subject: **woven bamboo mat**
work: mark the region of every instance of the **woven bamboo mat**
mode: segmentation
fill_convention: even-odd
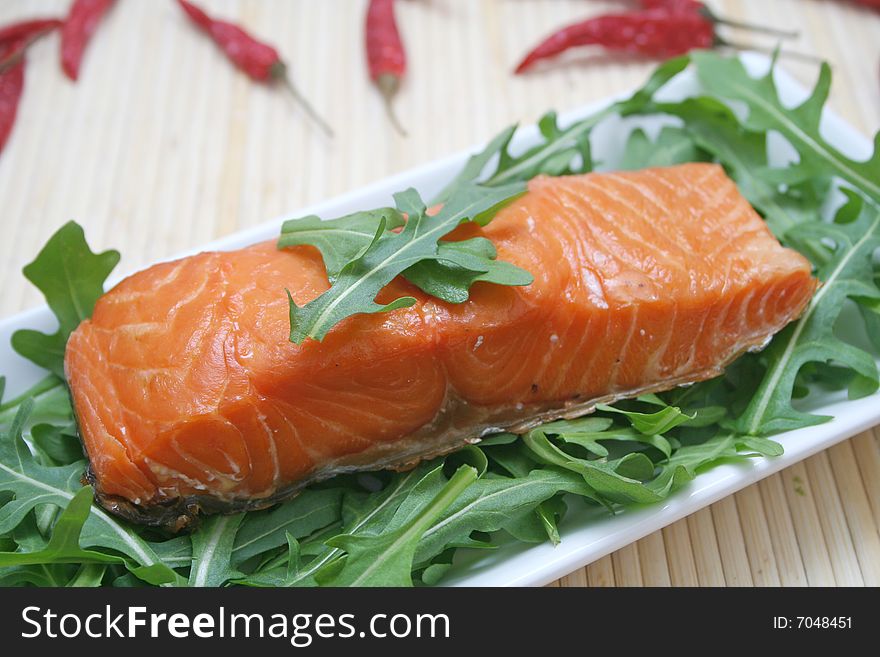
[[[298,84],[338,132],[332,143],[311,127],[280,91],[257,87],[230,68],[214,48],[191,29],[171,0],[121,0],[101,27],[86,56],[79,84],[71,84],[59,73],[56,35],[39,42],[30,52],[25,93],[14,132],[0,160],[0,317],[40,303],[19,272],[59,224],[73,217],[83,225],[93,246],[120,248],[126,271],[479,142],[514,121],[531,121],[550,106],[563,111],[633,87],[643,81],[652,64],[588,54],[567,66],[524,78],[511,77],[510,68],[526,47],[561,23],[622,5],[612,0],[418,0],[399,3],[399,18],[409,51],[410,73],[398,99],[398,112],[411,133],[403,140],[387,126],[377,95],[367,82],[362,45],[363,0],[202,0],[215,13],[241,21],[280,47]],[[796,465],[560,580],[557,585],[880,585],[880,433],[875,429]],[[831,106],[865,135],[880,125],[880,15],[836,0],[708,0],[717,11],[736,18],[800,29],[802,36],[792,47],[830,59],[836,71]],[[25,16],[65,12],[68,0],[2,0],[0,24]],[[807,84],[815,74],[815,66],[793,63],[786,67]],[[744,42],[753,36],[726,32]]]

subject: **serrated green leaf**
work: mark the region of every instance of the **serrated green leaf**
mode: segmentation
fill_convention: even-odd
[[[789,182],[795,174],[800,179],[807,179],[819,172],[838,176],[880,204],[880,149],[876,148],[880,140],[880,132],[876,135],[874,154],[866,161],[855,161],[844,155],[821,136],[819,126],[823,108],[827,100],[831,79],[831,71],[827,62],[821,65],[819,77],[810,96],[797,107],[789,108],[783,105],[775,85],[772,68],[767,74],[758,78],[751,77],[739,59],[724,57],[710,51],[699,51],[692,54],[700,82],[706,91],[726,99],[743,102],[749,107],[745,127],[754,132],[778,131],[793,145],[800,155],[800,161],[788,167]]]
[[[833,362],[851,369],[871,382],[878,382],[878,373],[874,358],[866,352],[837,338],[832,331],[847,298],[879,298],[880,292],[871,280],[873,252],[880,246],[880,214],[875,207],[851,199],[861,207],[859,219],[847,224],[812,223],[799,226],[796,230],[812,239],[828,239],[836,245],[833,258],[817,273],[823,284],[816,293],[801,318],[789,326],[775,338],[766,352],[769,362],[769,367],[748,406],[732,426],[739,433],[750,435],[766,435],[823,422],[830,418],[798,411],[790,404],[797,374],[803,366],[812,362]]]
[[[504,432],[505,433],[497,433],[481,439],[479,443],[479,447],[482,448],[500,445],[507,445],[516,442],[519,438],[516,434]]]
[[[717,425],[727,414],[727,409],[722,406],[706,406],[695,408],[686,408],[683,412],[693,418],[683,423],[683,426],[697,428]]]
[[[0,508],[0,534],[13,530],[34,508],[43,505],[53,505],[64,509],[83,488],[79,481],[85,464],[81,462],[55,467],[44,466],[37,463],[21,435],[33,402],[27,399],[21,406],[8,432],[0,437],[0,491],[10,491],[15,497]],[[92,506],[79,540],[84,548],[99,547],[114,550],[143,566],[155,566],[164,569],[167,581],[175,581],[178,575],[164,565],[149,543],[139,536],[137,530],[124,526],[101,509]]]
[[[664,436],[657,434],[646,434],[631,428],[620,428],[600,432],[580,433],[559,433],[558,438],[566,443],[580,445],[588,449],[587,444],[598,444],[602,441],[614,441],[633,442],[645,444],[655,448],[668,458],[672,452],[672,447],[669,442]],[[604,454],[590,449],[593,453],[599,456],[608,456],[608,450],[603,447]],[[548,431],[543,426],[541,430]]]
[[[529,285],[534,278],[529,273],[510,263],[496,260],[497,253],[493,244],[485,237],[456,242],[441,242],[437,247],[437,260],[421,260],[401,273],[404,277],[427,293],[448,302],[459,303],[467,300],[470,287],[477,281],[506,285]],[[314,215],[285,222],[278,243],[279,248],[301,245],[312,245],[320,250],[331,283],[336,281],[346,264],[361,257],[374,240],[384,220],[384,231],[392,231],[404,225],[405,221],[400,211],[392,208],[379,208],[324,221]]]
[[[678,127],[664,126],[653,142],[642,129],[637,128],[630,135],[625,147],[624,154],[619,167],[624,170],[635,170],[651,167],[669,166],[687,162],[707,161],[708,155],[698,147],[692,135],[688,130]]]
[[[405,222],[404,218],[396,208],[379,208],[359,212],[333,219],[324,220],[314,215],[285,221],[277,244],[279,248],[303,245],[311,245],[318,249],[322,256],[330,282],[335,281],[346,264],[361,255],[374,239],[379,225],[384,220],[385,230],[393,230],[402,226]]]
[[[602,411],[625,415],[634,428],[643,434],[651,436],[665,433],[675,427],[695,419],[695,415],[689,415],[683,412],[678,407],[667,406],[660,410],[653,413],[645,413],[630,411],[603,404],[599,404],[596,408]]]
[[[538,144],[516,155],[511,154],[508,149],[508,143],[491,142],[490,147],[501,146],[493,154],[498,154],[498,163],[493,173],[486,179],[485,184],[492,186],[509,184],[514,181],[527,181],[540,173],[548,175],[562,175],[567,173],[584,172],[592,169],[592,159],[590,149],[589,133],[606,115],[607,110],[570,125],[564,129],[559,126],[556,113],[552,111],[547,113],[539,119],[538,126],[542,141]]]
[[[294,578],[298,571],[300,554],[298,541],[288,532],[286,532],[286,536],[288,548],[288,553],[286,569],[286,579],[290,580]]]
[[[384,529],[399,507],[413,489],[437,464],[426,462],[413,469],[397,475],[380,491],[366,493],[360,490],[350,490],[344,494],[341,512],[343,517],[342,528],[336,533],[348,533],[377,534]],[[284,580],[283,586],[309,586],[318,584],[313,577],[341,557],[343,553],[341,549],[324,545],[324,541],[334,535],[324,536],[319,535],[301,543],[300,548],[301,554],[312,554],[310,547],[315,547],[314,558],[301,568],[291,580]]]
[[[605,431],[611,427],[614,421],[610,418],[591,416],[582,417],[570,420],[558,420],[543,424],[541,428],[545,433],[560,434],[595,433]]]
[[[232,564],[237,565],[252,557],[288,543],[288,535],[298,540],[306,537],[340,519],[343,488],[330,488],[328,489],[307,489],[291,500],[280,505],[273,510],[247,514],[236,534],[232,555]]]
[[[123,563],[121,558],[94,551],[85,550],[80,547],[80,538],[85,523],[90,516],[93,494],[91,487],[83,487],[70,501],[57,520],[48,543],[43,549],[33,552],[24,552],[0,553],[0,566],[11,566],[65,563],[83,564],[88,563]]]
[[[92,253],[86,242],[82,228],[74,222],[68,222],[53,235],[34,260],[24,268],[24,274],[44,295],[59,324],[58,332],[51,335],[25,329],[17,331],[12,337],[12,346],[20,354],[40,366],[49,370],[59,377],[64,378],[63,362],[64,350],[68,337],[81,321],[89,317],[97,300],[103,293],[104,282],[119,261],[119,252],[110,250],[99,254]]]
[[[50,374],[30,388],[16,397],[0,404],[0,429],[8,427],[24,401],[30,401],[33,405],[25,427],[26,432],[35,424],[44,423],[67,427],[74,421],[69,391],[64,380],[54,375]]]
[[[628,470],[626,462],[621,463],[602,460],[588,460],[575,457],[565,452],[553,443],[541,429],[531,431],[523,437],[524,443],[539,460],[547,464],[566,469],[581,475],[588,486],[595,491],[598,499],[607,503],[647,503],[659,501],[661,497],[647,487],[640,481],[617,472],[617,466],[621,464]]]
[[[74,567],[68,564],[57,564],[49,565],[41,564],[37,565],[16,566],[0,568],[0,586],[5,587],[30,586],[45,587],[62,587],[66,585],[70,578],[69,570]]]
[[[60,426],[46,423],[42,423],[31,426],[30,433],[31,443],[41,456],[44,465],[66,465],[77,462],[81,462],[85,457],[80,441],[76,434],[76,427],[72,423],[65,426]]]
[[[458,174],[453,179],[434,199],[435,204],[442,203],[446,201],[456,188],[463,184],[476,182],[481,179],[484,170],[493,158],[498,157],[499,153],[506,152],[510,142],[516,132],[517,126],[513,125],[506,128],[497,135],[481,150],[471,156]]]
[[[439,583],[442,578],[449,570],[453,565],[451,561],[444,563],[435,563],[430,565],[422,571],[421,576],[422,583],[426,586],[433,586]]]
[[[488,185],[497,185],[517,181],[526,182],[537,174],[558,175],[565,173],[582,173],[592,170],[593,163],[591,157],[589,136],[593,128],[606,118],[615,114],[627,115],[638,112],[650,105],[656,92],[685,69],[690,62],[689,55],[668,60],[656,68],[645,85],[628,98],[613,104],[597,113],[563,128],[559,127],[555,112],[548,112],[539,121],[539,130],[544,141],[521,153],[514,155],[509,152],[508,148],[517,126],[508,127],[500,133],[482,150],[471,157],[460,172],[435,198],[435,203],[444,202],[460,185],[481,181]],[[490,162],[497,157],[497,163],[492,172],[483,175]],[[580,158],[580,166],[573,165]]]
[[[756,436],[737,437],[737,445],[753,450],[761,455],[770,457],[781,456],[784,452],[783,447],[777,442],[764,438]]]
[[[333,547],[343,549],[346,553],[337,572],[332,573],[321,583],[337,586],[411,586],[413,562],[419,540],[426,531],[456,498],[477,479],[477,472],[469,466],[461,466],[431,501],[403,525],[393,531],[374,536],[347,534],[336,536],[327,543]]]
[[[524,185],[516,183],[502,187],[486,188],[473,185],[460,187],[436,215],[428,217],[424,203],[413,189],[394,195],[398,210],[409,217],[400,233],[388,232],[383,217],[372,241],[362,253],[343,267],[330,289],[301,307],[290,298],[291,341],[300,343],[307,338],[321,340],[331,328],[353,314],[386,312],[410,305],[416,301],[410,297],[401,297],[385,305],[374,302],[380,290],[408,268],[424,260],[437,260],[439,240],[463,222],[471,221],[481,225],[488,223],[499,207],[524,191]]]
[[[519,443],[515,443],[491,447],[485,450],[490,462],[497,465],[505,473],[515,477],[524,477],[536,467],[537,461],[531,457],[527,450],[523,450]]]
[[[523,286],[531,284],[535,278],[530,273],[508,262],[496,260],[497,252],[491,241],[485,238],[479,237],[456,242],[441,242],[437,248],[437,260],[423,260],[405,270],[403,274],[405,278],[430,295],[451,303],[462,303],[469,298],[469,290],[474,283],[481,282],[513,286]]]
[[[481,478],[468,487],[454,503],[426,530],[419,543],[416,554],[416,563],[421,563],[440,553],[450,545],[464,540],[474,531],[491,532],[507,527],[523,515],[533,513],[538,505],[561,492],[566,492],[590,498],[594,493],[582,478],[564,471],[552,469],[536,469],[521,477]]]

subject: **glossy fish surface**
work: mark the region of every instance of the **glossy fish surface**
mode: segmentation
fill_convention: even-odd
[[[270,241],[236,251],[203,253],[140,271],[108,291],[68,341],[65,366],[98,500],[109,509],[134,520],[181,529],[200,513],[264,507],[293,494],[302,486],[340,472],[409,467],[421,459],[450,451],[496,430],[522,430],[540,421],[587,414],[596,404],[711,378],[745,350],[758,349],[804,310],[817,286],[806,258],[780,245],[719,165],[687,164],[634,172],[534,178],[527,193],[502,209],[487,227],[464,226],[452,239],[484,235],[496,245],[499,257],[533,273],[533,284],[517,288],[476,282],[464,304],[446,304],[398,278],[377,299],[415,296],[416,305],[382,314],[352,316],[333,328],[322,342],[290,343],[287,288],[299,306],[315,298],[330,286],[319,252],[305,245],[280,250]]]

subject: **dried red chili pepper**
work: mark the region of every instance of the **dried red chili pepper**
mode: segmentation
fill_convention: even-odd
[[[0,57],[0,72],[5,70],[20,59],[27,47],[40,38],[58,28],[63,22],[58,19],[31,19],[0,27],[0,45],[3,49],[3,53]]]
[[[55,18],[42,18],[22,21],[0,27],[0,46],[11,41],[31,39],[34,35],[41,35],[50,31],[58,27],[62,24],[62,20]]]
[[[717,14],[704,3],[697,0],[638,0],[637,4],[644,10],[665,10],[671,12],[695,12],[700,13],[716,25],[721,25],[768,34],[785,38],[794,38],[799,34],[795,31],[782,30],[777,28],[749,23],[721,16]]]
[[[59,27],[63,23],[57,18],[41,18],[22,21],[0,27],[0,151],[2,151],[13,128],[24,87],[25,73],[25,52],[28,46],[38,39]]]
[[[11,61],[0,74],[0,151],[3,150],[14,125],[24,85],[25,62],[24,55],[26,40],[20,37],[0,43],[0,60]]]
[[[533,66],[537,61],[553,57],[573,47],[587,45],[598,45],[612,51],[638,54],[658,58],[665,58],[685,53],[693,49],[710,48],[717,43],[714,27],[710,21],[698,13],[690,12],[670,12],[663,9],[597,16],[568,26],[552,34],[526,55],[514,71],[519,75]]]
[[[398,89],[406,68],[406,55],[397,26],[394,10],[394,0],[370,0],[367,11],[365,26],[365,39],[367,58],[370,76],[381,92],[389,118],[399,133],[405,136],[406,132],[398,121],[393,109],[392,100]]]
[[[116,0],[74,0],[71,5],[61,33],[61,65],[65,74],[73,81],[77,80],[84,52],[101,20],[109,9],[113,6]]]
[[[303,107],[307,113],[330,137],[333,133],[331,129],[293,84],[288,74],[288,69],[275,48],[256,39],[239,26],[229,22],[212,18],[201,9],[187,0],[178,0],[179,4],[194,24],[200,28],[218,45],[232,62],[252,79],[261,82],[282,82],[292,95]]]

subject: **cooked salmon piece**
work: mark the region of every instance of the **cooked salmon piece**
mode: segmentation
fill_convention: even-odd
[[[475,283],[468,301],[455,305],[427,296],[401,278],[379,293],[380,303],[408,294],[418,300],[414,306],[382,314],[352,316],[333,328],[322,342],[289,343],[288,289],[299,306],[317,297],[330,286],[319,252],[307,245],[280,250],[269,241],[236,251],[204,253],[151,267],[124,280],[98,301],[91,319],[83,322],[68,341],[65,363],[81,434],[90,462],[90,477],[105,507],[136,520],[180,529],[202,512],[260,508],[289,496],[308,483],[349,471],[406,467],[499,430],[521,431],[542,421],[588,413],[597,404],[714,377],[743,351],[758,349],[803,311],[817,286],[807,259],[780,245],[719,165],[688,164],[633,172],[534,178],[527,193],[500,211],[485,229],[465,224],[450,239],[484,235],[498,247],[498,257],[530,271],[536,280],[524,288]]]

